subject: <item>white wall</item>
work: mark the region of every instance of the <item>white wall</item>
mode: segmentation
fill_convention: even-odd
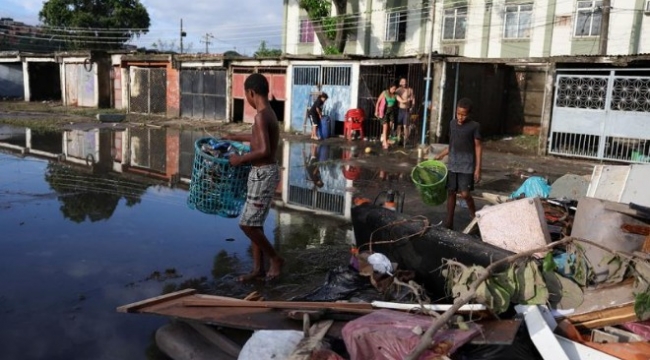
[[[639,43],[638,53],[650,53],[650,15],[643,14],[642,17],[641,34],[640,38]]]
[[[556,1],[557,0],[536,0],[534,4],[531,24],[532,30],[530,41],[530,51],[529,56],[534,57],[541,57],[549,55],[544,53],[544,49],[545,45],[549,39],[547,39],[547,29],[550,25],[548,15]],[[552,33],[548,33],[548,37],[552,37]]]
[[[461,55],[469,57],[481,57],[482,44],[484,36],[488,36],[488,32],[485,26],[486,9],[485,4],[485,0],[474,0],[476,1],[471,1],[468,10],[466,37],[465,44],[461,53]]]
[[[636,11],[628,11],[616,10],[619,9],[633,9],[635,1],[629,0],[613,0],[612,5],[613,9],[610,14],[610,22],[607,49],[607,55],[622,55],[630,53],[630,43],[635,15]],[[647,33],[645,37],[649,37]]]
[[[571,43],[573,38],[575,11],[576,3],[571,1],[554,0],[556,3],[556,8],[555,17],[553,20],[554,24],[551,51],[551,56],[562,55],[569,55],[571,52]]]

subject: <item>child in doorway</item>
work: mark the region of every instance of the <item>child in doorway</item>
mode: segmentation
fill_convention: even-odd
[[[479,123],[471,119],[472,105],[471,99],[463,98],[457,102],[455,119],[450,122],[450,135],[449,146],[435,157],[439,161],[449,154],[447,182],[447,215],[444,226],[453,230],[456,199],[459,192],[462,199],[466,202],[471,218],[475,217],[476,210],[474,201],[471,195],[474,185],[480,181],[481,176],[482,147]]]
[[[327,93],[322,92],[318,97],[311,107],[309,111],[309,116],[312,126],[311,140],[323,140],[321,118],[322,120],[322,112],[323,106],[328,97]]]
[[[249,104],[257,110],[251,134],[240,135],[228,134],[223,138],[229,140],[250,142],[251,151],[243,156],[233,155],[228,159],[232,166],[237,166],[247,163],[251,163],[252,167],[248,180],[247,199],[240,220],[240,228],[252,242],[253,270],[250,274],[241,276],[238,280],[245,281],[256,279],[264,276],[263,255],[269,256],[270,268],[266,273],[266,280],[276,279],[280,274],[284,261],[277,253],[265,235],[263,229],[279,179],[279,171],[276,158],[279,140],[279,127],[277,118],[268,101],[269,85],[265,77],[255,72],[247,78],[244,85],[246,98]]]

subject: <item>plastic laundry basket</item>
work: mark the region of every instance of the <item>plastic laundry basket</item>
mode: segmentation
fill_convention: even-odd
[[[203,138],[196,141],[195,146],[195,154],[187,203],[189,208],[198,210],[207,214],[214,214],[224,217],[236,217],[240,214],[246,199],[247,187],[247,180],[251,169],[251,165],[231,166],[227,158],[216,157],[202,150],[203,145],[218,140],[211,138]],[[240,152],[249,152],[250,148],[240,143],[228,141],[230,145]]]
[[[444,163],[436,160],[427,160],[416,165],[411,172],[411,178],[419,193],[423,202],[428,205],[433,206],[439,205],[444,203],[447,197],[446,187],[447,169]]]

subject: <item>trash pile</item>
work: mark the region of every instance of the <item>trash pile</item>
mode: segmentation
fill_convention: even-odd
[[[483,193],[483,199],[491,199],[492,204],[478,211],[475,223],[483,241],[518,254],[544,249],[531,256],[522,256],[489,275],[475,290],[469,286],[488,271],[485,267],[448,260],[444,272],[450,291],[455,298],[471,296],[474,300],[485,305],[496,314],[507,314],[513,308],[526,323],[531,339],[544,359],[609,358],[632,359],[650,358],[650,257],[650,193],[644,189],[650,170],[649,165],[614,166],[597,165],[590,178],[573,175],[564,176],[551,185],[541,176],[528,176],[519,189],[507,197]]]

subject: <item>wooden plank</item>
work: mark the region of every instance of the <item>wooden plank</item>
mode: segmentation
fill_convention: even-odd
[[[447,310],[453,306],[449,304],[423,304],[425,305],[415,304],[399,303],[378,301],[374,301],[370,304],[376,308],[382,308],[395,310],[412,311],[420,309],[423,307],[427,310],[432,311],[443,312]],[[486,311],[488,310],[486,306],[481,304],[466,304],[461,307],[457,312],[473,312]]]
[[[478,218],[476,217],[475,216],[463,231],[464,234],[468,234],[477,226],[478,222]]]
[[[579,328],[594,329],[606,326],[620,325],[621,324],[634,321],[639,321],[634,311],[634,304],[630,304],[621,307],[611,308],[575,316],[569,316],[568,318],[575,326]]]
[[[151,298],[144,300],[121,306],[117,308],[117,312],[125,313],[129,313],[136,312],[143,308],[162,303],[192,295],[196,293],[196,289],[185,289],[183,290]]]
[[[647,235],[645,238],[641,251],[642,252],[647,254],[650,253],[650,235]]]
[[[293,352],[288,358],[287,360],[308,360],[312,358],[312,352],[321,347],[322,341],[334,322],[330,320],[326,320],[315,324],[309,329],[309,336],[302,339],[298,344]]]
[[[260,308],[283,309],[299,310],[304,309],[312,310],[325,309],[333,311],[339,311],[357,313],[369,313],[373,311],[372,305],[365,303],[341,303],[319,302],[303,302],[281,301],[253,301],[231,300],[207,299],[193,298],[195,299],[187,299],[182,301],[182,305],[186,307],[225,307],[248,308]]]
[[[649,217],[648,214],[630,208],[628,204],[616,203],[606,203],[605,209],[617,212],[638,218],[645,219],[650,219],[650,215]]]
[[[650,226],[643,225],[623,224],[621,226],[621,230],[627,233],[629,233],[646,236],[650,235]]]

